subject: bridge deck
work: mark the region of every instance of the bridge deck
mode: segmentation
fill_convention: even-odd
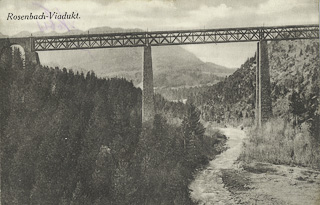
[[[319,39],[319,25],[312,25],[279,26],[275,27],[258,27],[236,28],[207,29],[191,30],[162,31],[148,32],[117,33],[95,34],[71,35],[52,36],[32,37],[31,38],[32,51],[63,50],[82,49],[104,48],[127,47],[141,47],[146,45],[157,46],[193,44],[221,43],[236,42],[247,42],[265,40],[284,40],[307,39]]]

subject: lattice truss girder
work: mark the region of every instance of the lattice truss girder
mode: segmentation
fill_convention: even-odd
[[[100,48],[125,47],[137,47],[144,46],[149,44],[154,46],[167,45],[195,44],[208,43],[242,42],[266,40],[283,40],[306,39],[314,39],[319,38],[319,25],[310,25],[308,26],[298,26],[276,27],[239,28],[229,29],[215,29],[199,30],[177,31],[146,32],[126,33],[112,34],[114,33],[104,34],[91,34],[85,35],[63,36],[39,37],[32,37],[33,49],[35,51],[48,50],[64,50],[77,49]]]
[[[33,47],[35,51],[46,50],[62,50],[77,49],[94,48],[117,47],[141,46],[145,45],[145,35],[138,35],[109,35],[99,35],[77,36],[58,36],[48,37],[34,38],[33,43],[34,47]]]

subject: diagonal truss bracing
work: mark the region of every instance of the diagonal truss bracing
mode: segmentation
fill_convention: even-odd
[[[262,27],[235,28],[215,29],[188,30],[147,32],[119,33],[96,34],[78,35],[53,36],[31,37],[32,47],[32,51],[61,50],[83,49],[102,48],[129,47],[140,47],[148,45],[155,46],[194,44],[219,43],[236,42],[245,42],[265,40],[284,40],[307,39],[319,39],[319,25],[301,25],[297,26]]]

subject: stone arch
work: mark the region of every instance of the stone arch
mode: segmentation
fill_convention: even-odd
[[[32,47],[31,38],[11,38],[9,39],[0,39],[0,57],[1,57],[4,50],[9,47],[14,46],[18,46],[22,48],[24,52],[25,64],[29,63],[40,64],[40,62],[39,57],[37,52],[32,51]]]

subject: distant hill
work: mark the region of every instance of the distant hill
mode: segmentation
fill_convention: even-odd
[[[125,32],[141,32],[144,30],[138,29],[126,29],[120,28],[102,27],[98,27],[96,28],[92,28],[88,30],[84,31],[77,29],[70,30],[67,32],[57,33],[59,32],[53,31],[48,32],[38,31],[33,33],[26,31],[22,31],[12,36],[13,37],[30,37],[32,33],[32,36],[46,36],[65,35],[72,35],[89,34],[87,33],[94,34],[112,33]]]
[[[1,33],[0,34],[0,38],[4,38],[8,37],[8,36]]]
[[[17,38],[24,37],[29,37],[34,34],[27,31],[22,31],[12,36],[13,37]]]
[[[39,52],[41,63],[51,65],[52,59],[59,59],[56,63],[63,67],[72,68],[76,70],[93,70],[98,76],[107,77],[124,77],[133,81],[136,86],[141,82],[143,55],[143,48],[113,48],[111,49],[105,49],[83,50],[74,51],[44,52]],[[225,76],[231,74],[234,70],[211,63],[205,63],[203,62],[193,54],[178,46],[170,46],[166,47],[152,47],[152,55],[154,74],[154,82],[156,87],[170,86],[168,87],[187,85],[191,86],[216,82],[221,80],[221,76]]]
[[[42,64],[54,67],[56,66],[70,68],[76,71],[88,71],[92,70],[100,77],[123,77],[132,81],[138,87],[141,83],[143,55],[143,48],[113,48],[111,49],[97,49],[85,50],[63,51],[55,51],[39,52],[40,60]],[[186,86],[205,85],[218,82],[224,77],[233,73],[235,69],[231,69],[212,63],[207,63],[202,61],[192,53],[179,46],[161,46],[152,48],[152,53],[154,73],[154,83],[156,87],[167,87]],[[71,35],[76,34],[97,33],[134,32],[143,31],[139,29],[128,29],[103,27],[89,29],[88,31],[74,30],[63,34]],[[32,33],[33,36],[56,35],[61,35],[61,33],[53,32],[48,33],[40,32]],[[21,32],[13,36],[16,37],[32,36],[30,32]]]

